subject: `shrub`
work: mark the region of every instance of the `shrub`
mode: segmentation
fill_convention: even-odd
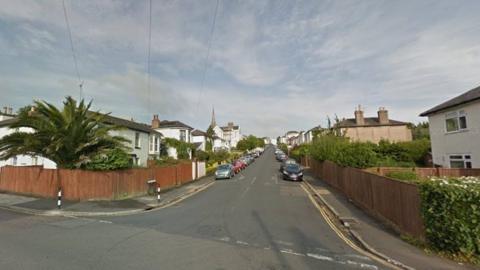
[[[96,170],[100,171],[111,170],[126,169],[132,167],[131,157],[123,149],[118,148],[116,149],[109,150],[104,153],[94,156],[90,162],[86,164],[84,168],[88,170]]]
[[[298,163],[302,157],[309,155],[310,149],[311,146],[308,144],[302,144],[304,145],[297,146],[290,151],[290,157],[296,160],[297,160]]]
[[[336,151],[333,156],[333,161],[341,166],[359,168],[367,168],[376,165],[377,155],[372,144],[355,142],[357,143],[343,143],[339,145]]]
[[[473,177],[463,177],[458,179],[436,178],[420,183],[420,191],[422,199],[422,213],[426,231],[426,236],[427,240],[432,247],[440,251],[444,251],[455,254],[460,254],[469,258],[480,256],[480,179]]]
[[[386,176],[394,179],[411,182],[412,181],[417,181],[418,179],[417,174],[413,171],[394,171],[387,173]]]
[[[200,161],[207,161],[209,158],[209,153],[201,150],[197,150],[196,152],[195,150],[195,157]]]

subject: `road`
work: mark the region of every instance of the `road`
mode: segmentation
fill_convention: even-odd
[[[274,160],[273,149],[268,149],[258,160],[232,180],[220,180],[208,189],[168,208],[135,215],[97,219],[81,218],[29,216],[0,210],[0,269],[214,269],[385,269],[384,266],[357,252],[338,237],[312,203],[300,183],[282,181],[278,171],[278,163]]]

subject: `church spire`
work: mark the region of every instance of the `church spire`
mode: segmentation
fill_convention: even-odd
[[[212,128],[216,126],[215,113],[213,105],[212,108],[212,113],[211,126]]]

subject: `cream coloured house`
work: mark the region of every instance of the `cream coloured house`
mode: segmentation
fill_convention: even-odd
[[[342,134],[354,141],[379,143],[382,140],[387,140],[391,142],[412,141],[412,134],[411,130],[408,126],[408,123],[389,119],[388,112],[384,107],[380,108],[376,117],[364,117],[364,113],[360,105],[355,111],[355,118],[345,119],[336,124],[335,127],[339,129]]]
[[[432,149],[433,162],[436,165],[448,168],[480,168],[480,86],[464,93],[426,111],[419,115],[428,117]]]

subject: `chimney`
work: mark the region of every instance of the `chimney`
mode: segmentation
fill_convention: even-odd
[[[30,110],[28,113],[28,116],[32,116],[35,112],[35,108],[36,107],[32,106],[31,105]]]
[[[378,111],[378,120],[380,124],[389,124],[389,122],[388,111],[384,108],[386,107],[380,107]]]
[[[11,108],[8,108],[8,114],[13,115],[13,108],[9,107]]]
[[[358,107],[355,111],[355,121],[357,125],[364,125],[365,123],[362,107],[361,109],[361,105],[358,105]]]
[[[159,128],[160,126],[160,121],[158,115],[153,115],[153,118],[151,123],[151,127],[154,129]]]
[[[234,124],[233,122],[228,122],[228,127],[233,128]]]
[[[3,107],[3,113],[7,114],[8,112],[8,107],[4,106],[6,107]]]

